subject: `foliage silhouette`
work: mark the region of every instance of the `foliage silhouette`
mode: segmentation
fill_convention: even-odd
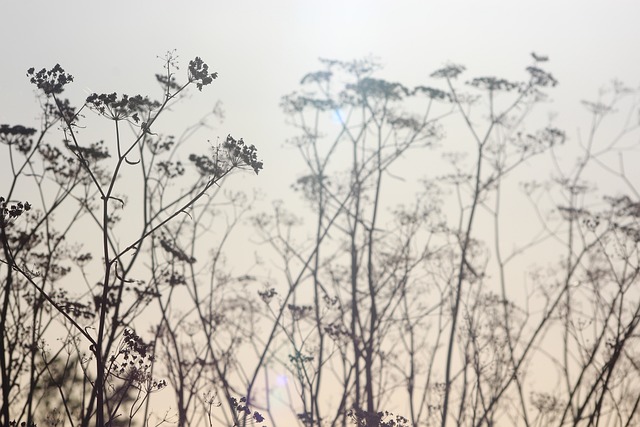
[[[300,155],[300,172],[292,187],[304,205],[274,201],[271,210],[256,212],[257,197],[229,190],[225,181],[235,169],[257,173],[264,167],[254,146],[230,135],[208,153],[191,152],[188,142],[203,127],[201,119],[179,137],[161,134],[157,123],[192,85],[201,92],[218,77],[200,57],[189,62],[185,84],[180,82],[175,54],[164,57],[165,73],[156,75],[163,98],[111,93],[89,95],[79,108],[62,97],[74,78],[60,66],[26,73],[42,97],[42,128],[0,124],[6,171],[0,198],[0,298],[1,425],[131,425],[228,426],[267,425],[399,427],[404,426],[547,426],[636,425],[640,400],[638,248],[640,241],[640,205],[635,172],[625,167],[636,160],[638,146],[627,142],[638,135],[638,92],[614,81],[595,101],[581,101],[592,125],[576,142],[553,120],[539,117],[558,81],[547,69],[548,57],[534,53],[520,80],[492,76],[466,77],[466,67],[451,63],[431,73],[428,83],[413,87],[380,78],[380,65],[372,58],[350,61],[320,59],[320,69],[303,76],[298,90],[282,98],[281,108],[296,133],[287,144]],[[87,134],[93,119],[111,125],[113,133],[96,140]],[[615,122],[625,108],[626,119]]]
[[[0,137],[7,154],[4,195],[0,200],[0,235],[3,247],[2,266],[0,369],[2,376],[2,403],[0,425],[32,425],[36,423],[109,426],[129,425],[137,418],[147,421],[149,396],[166,387],[167,381],[153,376],[157,342],[145,342],[133,326],[159,292],[151,281],[135,278],[142,273],[142,257],[153,238],[210,196],[233,170],[247,168],[257,173],[263,168],[255,147],[230,136],[209,155],[193,154],[189,156],[198,173],[189,173],[180,161],[174,161],[176,148],[186,141],[154,134],[157,119],[193,84],[201,91],[218,77],[199,56],[189,62],[187,84],[176,83],[176,55],[170,51],[164,59],[165,72],[159,79],[164,97],[157,101],[140,95],[90,94],[78,109],[61,96],[74,77],[57,64],[51,70],[30,68],[26,73],[42,95],[42,123],[40,131],[19,125],[1,125]],[[112,122],[115,133],[108,142],[84,143],[87,109]],[[120,195],[115,190],[135,170],[140,175],[141,201],[127,201],[130,194]],[[39,202],[13,201],[28,185]],[[189,185],[176,194],[169,190],[169,182],[181,179]],[[161,245],[176,257],[182,253],[166,238]],[[68,284],[82,282],[86,290]],[[51,398],[61,404],[51,410]],[[61,339],[57,348],[48,341]],[[80,243],[73,243],[70,237],[81,238]],[[162,198],[157,206],[151,197]]]

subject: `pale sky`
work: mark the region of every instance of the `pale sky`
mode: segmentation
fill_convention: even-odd
[[[227,120],[203,140],[232,134],[256,145],[266,167],[252,183],[264,189],[269,198],[285,197],[302,165],[287,162],[297,154],[282,147],[286,140],[297,133],[287,125],[279,107],[280,97],[298,88],[299,81],[306,73],[319,69],[318,57],[348,60],[374,55],[386,66],[380,76],[410,86],[430,83],[429,74],[448,62],[466,64],[469,75],[494,75],[516,80],[525,78],[524,68],[531,63],[530,51],[550,56],[547,68],[560,83],[551,93],[553,111],[558,112],[558,124],[571,136],[584,116],[579,101],[594,98],[599,88],[615,77],[635,88],[640,84],[640,0],[426,0],[422,1],[340,0],[198,0],[192,1],[144,0],[58,0],[54,1],[2,0],[0,7],[0,123],[33,125],[39,111],[34,92],[25,74],[28,67],[49,68],[58,63],[76,78],[65,94],[79,106],[89,92],[112,92],[160,96],[154,75],[163,69],[159,57],[176,48],[184,69],[192,57],[201,56],[220,76],[213,84],[180,105],[166,126],[178,133],[222,100]]]
[[[90,92],[112,92],[161,96],[153,74],[163,71],[160,58],[169,50],[176,49],[182,63],[182,81],[189,60],[200,55],[220,77],[201,93],[193,90],[190,97],[160,122],[161,132],[178,134],[221,101],[226,113],[226,121],[211,132],[199,134],[202,143],[231,134],[257,146],[266,166],[259,177],[241,176],[246,189],[257,186],[271,199],[291,196],[290,185],[303,170],[296,152],[282,145],[297,134],[297,130],[287,125],[279,106],[280,98],[298,88],[301,77],[320,68],[319,57],[349,60],[374,55],[386,66],[378,76],[410,86],[439,84],[428,76],[449,61],[467,66],[465,77],[492,75],[518,81],[527,77],[524,68],[531,64],[530,51],[551,57],[544,67],[556,77],[560,84],[550,92],[552,103],[543,108],[558,115],[556,124],[575,142],[578,127],[588,125],[589,116],[579,101],[597,97],[597,91],[615,77],[635,88],[640,84],[640,24],[640,1],[464,0],[440,1],[312,0],[156,1],[26,1],[4,0],[0,6],[3,24],[0,28],[0,100],[0,123],[27,125],[38,116],[38,104],[24,71],[30,67],[50,68],[58,62],[76,78],[65,94],[78,106]]]
[[[156,57],[176,48],[184,66],[193,56],[201,56],[221,77],[202,94],[196,94],[174,118],[187,122],[209,110],[218,99],[224,103],[227,119],[219,133],[243,137],[261,148],[266,165],[278,161],[281,144],[296,131],[285,126],[278,104],[281,96],[296,89],[301,76],[318,68],[318,56],[348,60],[374,54],[386,66],[381,76],[410,86],[429,83],[429,74],[449,61],[466,64],[469,74],[524,78],[523,70],[529,63],[531,50],[551,56],[547,67],[561,83],[552,94],[555,109],[566,119],[576,107],[579,100],[592,97],[598,88],[615,76],[633,87],[640,83],[640,51],[636,48],[640,37],[640,2],[631,0],[595,1],[508,0],[398,1],[360,0],[176,1],[26,1],[4,0],[0,6],[3,23],[0,27],[0,123],[17,124],[37,115],[37,105],[24,71],[31,66],[49,68],[58,62],[77,79],[68,95],[79,104],[87,91],[159,94],[152,74],[160,71],[161,63]],[[269,179],[270,172],[266,166],[263,179]]]

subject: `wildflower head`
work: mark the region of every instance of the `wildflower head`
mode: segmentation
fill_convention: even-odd
[[[48,70],[44,69],[44,68],[36,72],[34,66],[27,70],[27,74],[30,78],[30,82],[34,84],[48,96],[62,93],[65,85],[73,81],[73,76],[65,72],[65,70],[57,63],[52,69]]]

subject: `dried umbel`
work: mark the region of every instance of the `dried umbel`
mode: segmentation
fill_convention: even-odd
[[[208,65],[199,57],[196,57],[195,59],[189,62],[189,82],[196,82],[196,87],[201,91],[203,86],[211,84],[218,76],[217,72],[210,73]]]
[[[32,205],[28,202],[20,202],[14,203],[9,205],[5,198],[0,196],[0,227],[3,228],[9,223],[19,217],[25,212],[31,210]]]
[[[0,142],[8,145],[17,147],[18,151],[24,154],[28,153],[31,149],[33,145],[33,140],[31,137],[36,133],[36,129],[30,128],[20,125],[11,126],[3,123],[0,127]]]
[[[137,124],[140,120],[139,114],[144,115],[160,107],[161,104],[157,101],[153,101],[141,95],[130,96],[126,94],[119,96],[114,92],[109,94],[98,94],[94,93],[87,97],[86,102],[89,106],[103,116],[112,120],[124,120],[130,118]]]
[[[212,156],[191,154],[188,159],[193,163],[200,174],[204,176],[211,176],[217,179],[229,173],[233,168],[246,169],[252,169],[257,175],[263,167],[263,162],[258,160],[256,147],[253,145],[246,145],[242,138],[237,140],[230,135],[228,135],[224,143],[215,148]]]
[[[44,68],[37,72],[36,72],[34,66],[27,71],[27,75],[30,76],[30,82],[35,85],[44,92],[47,96],[59,94],[63,92],[64,86],[73,81],[73,76],[65,72],[65,70],[57,63],[52,69],[48,70]]]

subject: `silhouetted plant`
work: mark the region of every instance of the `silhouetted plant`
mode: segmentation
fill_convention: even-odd
[[[628,345],[628,366],[622,372],[638,373],[631,339],[637,320],[635,261],[629,260],[638,239],[634,197],[609,198],[611,210],[594,210],[588,203],[582,173],[588,165],[601,165],[638,195],[622,166],[617,170],[603,158],[622,146],[621,137],[639,128],[629,121],[618,139],[595,150],[593,140],[586,144],[572,176],[557,157],[569,137],[551,121],[534,127],[527,122],[557,81],[537,56],[520,81],[491,76],[461,80],[467,68],[451,64],[431,74],[435,84],[411,88],[374,77],[379,66],[372,60],[351,61],[321,60],[324,68],[303,77],[300,90],[284,97],[281,106],[300,133],[290,141],[306,168],[292,187],[311,208],[312,218],[285,210],[283,203],[275,204],[273,213],[254,218],[262,241],[273,249],[281,261],[285,286],[273,288],[268,282],[259,294],[273,321],[252,377],[250,397],[269,407],[270,397],[253,391],[260,372],[266,376],[278,362],[294,381],[296,397],[288,400],[301,425],[345,425],[350,420],[365,426],[387,425],[382,409],[399,406],[409,417],[392,421],[414,425],[494,425],[507,419],[510,425],[589,424],[600,418],[617,419],[616,425],[630,425],[638,400],[621,398],[632,382],[617,384],[611,371],[623,354],[615,349]],[[530,384],[544,360],[548,336],[559,333],[565,337],[563,353],[550,358],[568,387],[557,397],[529,400],[528,396],[549,396]],[[501,237],[510,221],[506,206],[522,205],[530,198],[541,231],[527,241],[513,239],[514,248],[508,253]],[[511,266],[543,247],[552,254],[567,250],[566,261],[551,266],[547,277],[532,273],[524,293],[522,281]],[[505,196],[521,172],[543,156],[556,167],[556,178],[543,185],[524,182],[518,203]],[[408,157],[425,159],[415,164],[439,170],[424,180],[424,191],[409,196]],[[584,102],[593,115],[594,133],[604,117],[613,113],[612,105],[602,102]],[[385,182],[401,178],[402,193],[415,199],[396,208],[387,199],[399,194]],[[440,145],[447,121],[469,132]],[[594,349],[581,342],[582,331],[597,324]],[[616,102],[635,92],[616,83],[611,96]],[[584,303],[599,313],[591,323],[577,315]],[[539,199],[545,194],[552,199],[543,208],[562,216],[546,217]],[[301,234],[302,217],[312,222],[314,229]],[[445,161],[437,167],[431,158],[440,154]],[[285,346],[288,360],[272,349]],[[606,299],[600,291],[610,285]],[[613,384],[621,394],[614,398]]]
[[[559,81],[546,69],[548,58],[536,54],[520,80],[495,76],[469,77],[465,66],[450,64],[432,73],[428,83],[413,87],[379,78],[380,65],[373,59],[346,61],[321,59],[321,69],[303,76],[299,90],[282,98],[281,107],[298,134],[288,142],[300,155],[303,169],[292,187],[310,211],[294,211],[296,204],[274,202],[271,212],[255,213],[256,198],[228,190],[223,181],[236,169],[258,172],[264,167],[254,146],[230,135],[204,153],[189,151],[188,140],[203,126],[200,120],[180,136],[160,134],[157,121],[190,85],[201,91],[218,77],[200,57],[190,61],[181,84],[174,54],[164,58],[165,73],[155,76],[162,89],[162,98],[114,93],[90,94],[78,108],[62,96],[74,78],[60,66],[26,73],[43,98],[40,130],[20,125],[0,125],[6,177],[0,203],[0,324],[1,424],[14,426],[51,425],[106,426],[173,423],[182,426],[298,425],[312,427],[494,426],[635,426],[640,405],[638,338],[639,316],[640,197],[632,170],[637,147],[625,142],[639,130],[637,91],[615,82],[594,101],[581,101],[592,122],[589,132],[576,142],[551,119],[542,121],[536,112]],[[619,133],[608,139],[600,130],[623,107],[630,109]],[[253,227],[242,240],[240,265],[230,258],[234,237],[248,219]],[[89,138],[92,120],[107,120],[116,132],[106,138]],[[171,409],[161,414],[153,403],[157,391],[173,399]],[[596,172],[607,176],[593,183]]]
[[[42,128],[38,130],[19,125],[0,125],[0,139],[8,156],[4,193],[0,200],[0,239],[3,248],[2,263],[0,366],[2,390],[0,425],[60,424],[109,426],[130,425],[136,418],[148,423],[150,394],[166,387],[167,381],[153,376],[157,338],[147,344],[132,326],[151,302],[160,297],[158,286],[142,278],[141,256],[153,248],[146,242],[165,233],[166,227],[210,195],[234,169],[248,168],[257,173],[263,168],[255,147],[230,136],[209,155],[190,155],[215,167],[204,171],[200,166],[191,174],[169,151],[176,141],[173,137],[158,136],[154,132],[156,121],[191,84],[201,91],[218,77],[200,57],[189,62],[186,84],[177,83],[175,54],[170,53],[164,58],[165,73],[157,78],[163,88],[162,100],[153,100],[146,96],[110,93],[89,95],[79,108],[72,107],[69,100],[61,98],[67,85],[75,79],[58,64],[50,69],[28,69],[27,75],[43,96]],[[115,138],[84,143],[88,119],[83,115],[88,109],[113,123]],[[116,194],[119,183],[134,169],[140,173],[142,198],[130,203],[130,194]],[[194,256],[186,256],[170,239],[160,239],[161,246],[180,262],[195,262]],[[55,393],[64,410],[48,408],[48,414],[41,413],[43,398]],[[185,190],[174,196],[167,190],[169,181],[191,179]],[[33,202],[14,201],[31,184]],[[46,344],[62,331],[63,345],[58,348]],[[161,204],[152,206],[152,197],[161,197]],[[181,280],[172,273],[173,287]],[[69,286],[73,282],[85,287]]]

